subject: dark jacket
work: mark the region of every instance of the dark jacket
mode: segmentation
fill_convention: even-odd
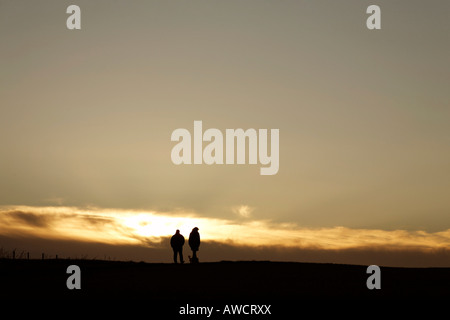
[[[185,242],[185,240],[184,236],[178,233],[172,236],[171,239],[170,244],[171,242],[171,247],[175,249],[181,249]]]
[[[198,251],[200,244],[200,236],[197,230],[193,230],[190,234],[189,239],[189,245],[193,251]]]

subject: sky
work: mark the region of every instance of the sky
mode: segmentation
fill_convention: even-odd
[[[423,266],[425,256],[432,266],[450,266],[450,90],[450,3],[446,1],[275,1],[271,0],[189,1],[0,1],[0,246],[6,251],[18,248],[66,256],[87,254],[86,243],[98,244],[98,252],[89,247],[89,255],[104,256],[106,251],[117,258],[170,262],[171,254],[166,240],[178,227],[186,238],[193,227],[198,226],[204,243],[199,254],[202,261],[221,260],[220,248],[227,259],[288,260]],[[171,161],[172,131],[182,127],[194,133],[194,121],[202,121],[204,129],[279,129],[279,172],[271,176],[260,175],[260,164],[208,165],[176,165]],[[381,30],[366,29],[367,9],[372,3],[381,6]],[[73,3],[81,7],[81,30],[68,30],[66,8]],[[133,255],[126,255],[130,247],[143,249]],[[74,245],[62,250],[64,240]],[[37,239],[47,244],[36,248]]]

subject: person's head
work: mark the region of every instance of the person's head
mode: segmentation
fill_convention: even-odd
[[[176,234],[180,234],[180,230],[177,229],[176,232]]]
[[[196,227],[194,228],[193,229],[194,232],[198,232],[199,229]]]

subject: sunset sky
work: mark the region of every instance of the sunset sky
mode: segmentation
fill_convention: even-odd
[[[203,242],[199,253],[200,261],[255,259],[450,267],[450,1],[350,1],[200,0],[138,1],[12,1],[0,0],[0,247],[4,250],[32,250],[36,256],[43,252],[64,256],[88,254],[154,262],[171,262],[171,254],[167,239],[178,227],[187,239],[192,227],[199,227]],[[172,132],[179,127],[192,131],[195,120],[203,120],[203,128],[280,129],[280,163],[277,175],[259,175],[260,165],[176,165],[171,162]],[[372,3],[381,6],[381,30],[366,29],[366,8]],[[81,7],[81,30],[66,29],[67,7],[73,3]]]

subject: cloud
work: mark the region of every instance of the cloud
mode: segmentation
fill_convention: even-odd
[[[242,217],[246,218],[250,218],[254,208],[251,207],[247,205],[239,205],[241,206],[236,206],[232,208],[232,211],[239,216]]]
[[[395,252],[400,252],[406,257],[407,252],[420,252],[431,255],[441,251],[441,256],[450,251],[450,229],[433,233],[422,231],[363,229],[355,229],[339,226],[328,228],[305,228],[293,223],[275,223],[269,220],[252,220],[250,215],[252,208],[243,205],[235,208],[239,217],[247,215],[247,219],[230,220],[202,217],[190,212],[180,215],[179,211],[175,214],[168,212],[142,211],[117,209],[62,207],[31,207],[21,206],[0,208],[0,234],[14,238],[33,237],[58,241],[74,241],[119,246],[134,246],[166,251],[167,239],[178,229],[187,237],[192,227],[199,227],[203,243],[209,243],[209,248],[222,248],[221,255],[227,252],[239,252],[238,257],[245,257],[247,252],[249,256],[270,260],[283,256],[287,259],[299,258],[309,256],[315,259],[325,253],[330,258],[329,262],[338,261],[345,251],[350,257],[354,254],[361,256],[370,251],[373,256],[388,255],[395,259]],[[209,257],[219,256],[212,251],[208,252]]]
[[[329,263],[367,265],[375,264],[381,266],[408,267],[450,267],[450,249],[438,249],[425,251],[416,249],[400,249],[380,247],[365,247],[336,250],[272,246],[249,246],[213,241],[202,241],[199,253],[200,262],[210,262],[226,260],[234,261],[253,260],[305,262],[312,263]],[[154,243],[150,246],[143,244],[134,245],[126,244],[113,244],[63,239],[49,239],[29,236],[15,237],[0,235],[0,257],[10,257],[15,248],[17,254],[24,252],[24,257],[29,251],[31,259],[40,259],[42,252],[47,257],[51,258],[55,257],[77,259],[75,258],[133,261],[172,263],[172,252],[170,246],[169,237],[161,237],[158,242]],[[190,254],[189,248],[185,245],[184,250],[185,257]]]
[[[4,212],[2,218],[2,222],[10,225],[13,224],[20,224],[29,226],[33,227],[42,228],[48,227],[51,222],[53,217],[49,216],[45,216],[30,212],[17,211],[13,210],[14,211]]]
[[[30,235],[53,239],[57,238],[62,239],[72,239],[86,241],[110,242],[113,243],[122,240],[128,229],[119,223],[112,217],[89,210],[81,210],[77,208],[65,207],[33,207],[19,206],[15,208],[5,207],[0,210],[0,233],[5,234],[13,234],[23,236]]]

